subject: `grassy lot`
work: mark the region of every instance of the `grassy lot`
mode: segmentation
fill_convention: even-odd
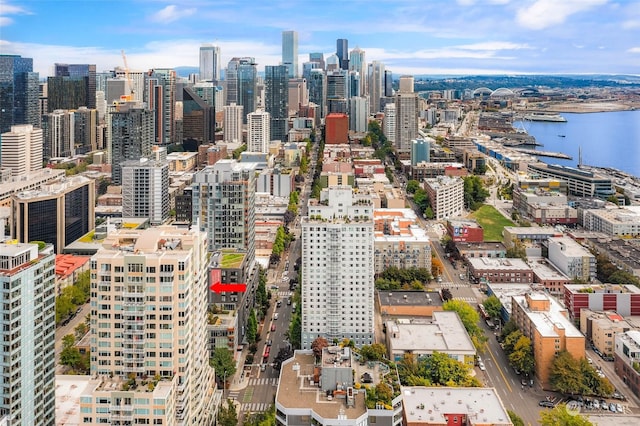
[[[513,222],[505,217],[496,209],[492,206],[486,204],[470,215],[475,218],[479,224],[483,227],[484,233],[484,241],[502,241],[502,231],[505,226],[514,226]]]
[[[240,266],[245,255],[240,253],[223,253],[220,265],[223,268],[237,268]]]

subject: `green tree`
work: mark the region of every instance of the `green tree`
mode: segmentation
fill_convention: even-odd
[[[218,416],[218,424],[222,426],[238,426],[238,418],[236,408],[234,402],[230,399],[227,400],[227,405],[221,404],[219,409]]]
[[[510,419],[513,424],[513,426],[525,426],[523,419],[514,412],[510,410],[507,410]]]
[[[293,349],[301,349],[301,317],[299,312],[294,312],[289,328],[287,335]],[[301,309],[299,305],[296,309],[297,310]]]
[[[242,153],[243,152],[247,150],[247,145],[245,144],[243,144],[232,152],[232,158],[235,159],[239,159]]]
[[[550,383],[553,388],[562,393],[574,395],[577,394],[583,394],[585,390],[583,386],[582,376],[579,363],[568,351],[561,351],[554,360],[551,367],[550,379]]]
[[[68,334],[63,337],[62,342],[62,350],[60,354],[60,363],[66,366],[73,366],[77,364],[80,360],[80,354],[78,350],[75,346],[76,339],[73,334]]]
[[[72,313],[76,308],[69,297],[63,294],[59,295],[61,296],[56,297],[55,303],[56,313],[56,323],[60,323]]]
[[[510,363],[516,368],[526,374],[532,374],[535,368],[533,351],[532,349],[531,340],[525,336],[521,336],[514,345],[512,351],[508,356]]]
[[[212,356],[210,359],[210,364],[215,370],[215,375],[219,382],[227,379],[234,375],[236,371],[236,364],[232,354],[230,350],[224,346],[220,348],[215,348]]]
[[[413,180],[413,179],[407,182],[406,188],[406,192],[410,194],[414,194],[417,190],[421,188],[420,184],[417,180]]]
[[[467,332],[471,338],[477,350],[481,350],[487,339],[483,331],[478,325],[480,318],[478,312],[467,302],[459,300],[448,300],[443,305],[443,310],[457,312]]]
[[[82,339],[89,330],[89,326],[84,322],[80,322],[74,329],[75,335],[77,339]]]
[[[504,324],[501,335],[502,340],[506,339],[506,337],[515,331],[518,330],[517,326],[513,320],[514,319],[511,319]]]
[[[488,315],[492,318],[499,318],[500,316],[502,305],[498,297],[494,295],[490,295],[483,303],[484,307]]]
[[[256,311],[252,308],[250,311],[249,317],[247,323],[246,338],[249,343],[255,343],[257,338],[257,334],[258,324],[255,312]]]
[[[586,418],[578,414],[567,409],[566,404],[558,404],[553,409],[540,411],[540,424],[543,426],[592,426],[593,424]]]
[[[363,345],[360,349],[360,354],[363,360],[367,361],[371,360],[372,361],[379,361],[385,358],[387,351],[385,345],[380,343],[375,343],[371,345]]]
[[[515,345],[518,341],[523,335],[520,331],[516,329],[516,330],[507,335],[504,340],[504,343],[503,347],[506,353],[509,354],[514,350]]]

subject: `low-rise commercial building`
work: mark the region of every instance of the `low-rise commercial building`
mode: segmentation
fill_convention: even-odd
[[[601,312],[597,312],[587,309],[580,310],[580,330],[591,343],[605,356],[613,356],[615,349],[615,335],[619,333],[623,333],[633,328],[630,324],[626,322],[622,316],[613,311]]]
[[[439,292],[435,291],[376,291],[376,301],[379,310],[382,316],[413,318],[420,317],[432,317],[435,311],[443,311],[443,301]]]
[[[415,386],[401,388],[402,401],[404,406],[404,425],[409,426],[463,425],[470,426],[507,426],[513,424],[495,388],[438,387],[430,387]]]
[[[482,242],[484,239],[484,234],[483,229],[476,221],[472,220],[455,219],[453,220],[447,220],[447,232],[454,242]]]
[[[588,309],[598,311],[614,311],[623,316],[633,316],[640,315],[640,288],[633,285],[604,284],[568,284],[564,286],[564,303],[572,318],[580,318],[580,313],[581,309]]]
[[[640,330],[631,330],[624,333],[617,334],[615,338],[615,345],[614,364],[616,373],[630,389],[633,394],[640,395]]]
[[[565,166],[548,164],[540,162],[528,164],[527,171],[531,176],[546,179],[553,179],[567,181],[569,195],[580,197],[595,197],[605,199],[612,195],[616,192],[611,178],[605,176],[592,171]]]
[[[469,366],[474,366],[476,350],[471,339],[457,313],[452,311],[434,311],[431,320],[421,319],[399,319],[386,322],[386,341],[389,358],[396,362],[402,359],[405,354],[413,354],[417,359],[430,356],[435,352],[445,353],[451,358]]]
[[[506,248],[501,242],[458,242],[456,245],[456,249],[461,257],[465,259],[474,258],[506,258]]]
[[[531,269],[522,259],[508,258],[484,258],[466,258],[469,265],[469,274],[474,277],[476,281],[481,281],[487,283],[533,283],[533,273]]]
[[[549,380],[551,367],[554,359],[560,351],[566,350],[576,359],[585,358],[585,339],[583,335],[573,324],[569,318],[568,313],[555,299],[542,292],[531,292],[520,296],[513,296],[511,317],[521,332],[531,340],[535,362],[535,370],[538,381],[543,389],[550,389],[550,384]]]
[[[564,285],[571,283],[571,280],[566,276],[549,264],[545,258],[535,258],[529,257],[528,260],[534,276],[534,283],[538,284],[548,291],[552,294],[558,296],[562,296],[564,293]]]
[[[586,282],[592,281],[596,275],[596,258],[590,251],[569,237],[551,237],[547,240],[548,248],[548,259],[555,267],[570,278],[576,280],[580,280]]]
[[[415,212],[410,209],[374,209],[374,237],[375,273],[379,274],[390,267],[396,267],[401,269],[416,268],[424,268],[431,271],[431,248],[430,239],[423,228],[419,226]]]
[[[636,207],[613,207],[601,209],[588,209],[583,211],[582,223],[584,228],[591,231],[600,232],[610,236],[617,236],[627,238],[636,238],[640,237],[640,208]]]

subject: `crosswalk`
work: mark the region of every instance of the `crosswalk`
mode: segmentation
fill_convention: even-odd
[[[266,377],[262,378],[253,378],[249,380],[249,386],[265,386],[263,385],[277,386],[278,382],[278,378],[269,378]]]
[[[263,412],[268,411],[271,405],[270,403],[244,403],[240,405],[241,412],[245,413],[256,412]]]
[[[437,284],[440,286],[438,287],[443,288],[459,288],[468,287],[471,285],[467,283],[442,282]]]
[[[226,398],[234,400],[237,400],[239,396],[241,391],[237,390],[233,390],[235,391],[231,391],[227,392],[226,397]]]
[[[288,297],[292,295],[292,292],[290,291],[278,291],[277,293],[278,297],[283,298],[284,298]]]
[[[468,303],[477,303],[477,299],[473,297],[453,297],[454,300],[457,300],[464,301]]]

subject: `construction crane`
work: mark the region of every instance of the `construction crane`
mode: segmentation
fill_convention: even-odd
[[[134,100],[134,91],[133,82],[130,75],[129,68],[127,62],[126,56],[124,50],[121,50],[121,54],[123,59],[125,76],[127,83],[129,87],[129,91],[130,93],[126,95],[123,95],[123,99],[129,101]]]

